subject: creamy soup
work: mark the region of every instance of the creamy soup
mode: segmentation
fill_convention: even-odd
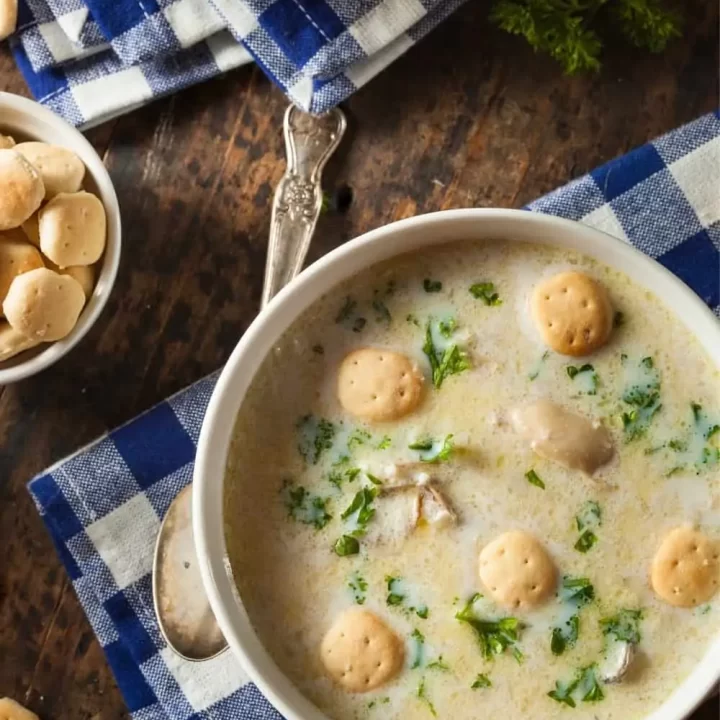
[[[225,510],[227,547],[239,591],[256,632],[280,668],[329,718],[421,718],[545,720],[566,712],[579,720],[641,719],[660,705],[698,663],[720,626],[719,596],[678,608],[660,597],[650,581],[654,557],[672,529],[688,525],[716,544],[720,537],[720,385],[718,373],[690,333],[662,301],[618,272],[574,252],[500,241],[450,244],[393,259],[364,272],[322,298],[293,324],[259,370],[238,416],[227,472]],[[545,344],[530,307],[533,290],[547,278],[567,270],[584,272],[609,291],[614,325],[606,345],[581,358],[557,353]],[[338,370],[345,356],[362,347],[404,353],[425,376],[422,399],[411,412],[391,421],[362,421],[347,412],[338,400]],[[371,611],[402,640],[405,650],[401,671],[371,692],[349,692],[324,666],[320,648],[335,619],[352,606]],[[552,594],[537,606],[512,608],[499,603],[479,573],[480,552],[503,533],[521,530],[542,545],[556,570]],[[608,435],[613,449],[593,467],[574,468],[546,451],[518,430],[513,416],[540,401],[554,404]],[[416,496],[427,498],[418,512]]]

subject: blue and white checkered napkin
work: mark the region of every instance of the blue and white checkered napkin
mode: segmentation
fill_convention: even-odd
[[[133,717],[139,720],[210,720],[280,720],[278,715],[249,680],[230,652],[199,666],[179,659],[167,648],[158,631],[153,611],[150,576],[155,538],[168,506],[181,488],[191,481],[195,450],[202,421],[216,378],[215,374],[199,382],[35,478],[29,487],[83,606],[105,652]],[[615,160],[532,204],[529,209],[581,221],[622,238],[654,257],[687,282],[720,316],[720,112],[705,117]]]
[[[16,60],[34,97],[74,124],[88,127],[255,59],[271,79],[299,106],[311,112],[322,112],[338,104],[390,64],[463,2],[462,0],[246,0],[19,0],[18,29],[12,44]]]

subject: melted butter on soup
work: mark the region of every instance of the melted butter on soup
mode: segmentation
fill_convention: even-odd
[[[508,720],[551,720],[564,710],[577,719],[633,720],[656,710],[699,661],[720,625],[719,596],[695,609],[673,608],[654,595],[648,580],[653,556],[669,529],[689,523],[720,539],[720,489],[715,424],[720,423],[719,375],[682,323],[656,298],[619,273],[577,254],[513,243],[455,243],[382,264],[342,284],[298,320],[266,360],[251,387],[238,417],[227,471],[225,519],[228,549],[238,588],[257,633],[283,672],[332,719],[433,717],[457,720],[502,716]],[[525,530],[543,543],[558,569],[558,595],[536,609],[517,613],[499,608],[487,596],[472,603],[472,615],[493,620],[515,616],[523,627],[501,653],[485,658],[472,625],[459,619],[473,594],[485,592],[478,576],[478,552],[496,537],[509,530]],[[564,270],[582,270],[604,284],[624,320],[605,347],[585,358],[570,358],[547,351],[533,324],[527,302],[537,282]],[[392,682],[370,693],[348,694],[327,677],[320,659],[320,643],[336,616],[359,604],[381,617],[406,642],[406,666]],[[343,411],[336,396],[338,367],[346,354],[364,346],[400,352],[415,361],[426,377],[425,397],[412,413],[393,422],[361,423]],[[615,454],[591,476],[537,454],[511,427],[510,410],[547,400],[609,429]],[[407,490],[380,491],[383,485],[418,476],[437,487],[457,515],[457,523],[429,523],[396,498]],[[622,683],[602,683],[603,668],[625,660],[609,626],[631,618],[618,632],[633,633],[632,617],[619,613],[642,611],[634,627],[642,636]],[[574,710],[547,695],[594,663],[602,701],[586,682],[573,691]],[[434,374],[424,346],[454,372]],[[577,640],[572,641],[572,617],[577,617]]]

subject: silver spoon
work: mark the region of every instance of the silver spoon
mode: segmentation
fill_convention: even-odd
[[[346,120],[341,110],[335,109],[320,117],[308,115],[291,105],[286,111],[284,121],[287,167],[274,195],[261,309],[302,270],[322,205],[321,175],[326,162],[338,146],[346,129]],[[153,602],[160,630],[168,646],[182,658],[192,661],[208,660],[227,649],[227,643],[216,622],[202,584],[192,531],[191,502],[192,485],[188,485],[173,500],[160,528],[156,544],[153,565]]]

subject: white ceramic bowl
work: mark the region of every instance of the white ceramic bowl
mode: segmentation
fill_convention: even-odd
[[[86,334],[95,322],[106,304],[115,280],[119,264],[121,248],[121,222],[118,201],[109,175],[101,159],[92,146],[81,133],[58,116],[34,101],[12,94],[0,92],[0,133],[12,135],[17,141],[34,140],[60,145],[73,151],[81,158],[87,169],[84,186],[99,197],[103,203],[107,217],[107,236],[105,252],[96,266],[96,282],[92,295],[85,306],[74,329],[62,340],[40,346],[20,354],[0,364],[0,386],[12,383],[38,373],[56,362],[71,350]]]
[[[546,244],[578,250],[622,272],[663,299],[694,334],[714,362],[720,367],[720,324],[699,298],[670,272],[629,245],[589,227],[548,216],[513,210],[451,210],[400,221],[370,232],[326,255],[280,292],[252,324],[232,354],[217,383],[206,414],[199,441],[195,468],[193,498],[193,528],[204,585],[221,629],[234,653],[267,698],[289,720],[327,720],[326,716],[305,699],[271,659],[256,635],[230,575],[224,538],[223,487],[228,450],[235,420],[246,392],[264,357],[291,323],[320,296],[367,267],[402,253],[451,240],[505,239]],[[661,707],[646,720],[680,720],[687,717],[720,678],[720,636],[712,641],[703,659]],[[258,539],[258,552],[262,552],[262,541]]]

